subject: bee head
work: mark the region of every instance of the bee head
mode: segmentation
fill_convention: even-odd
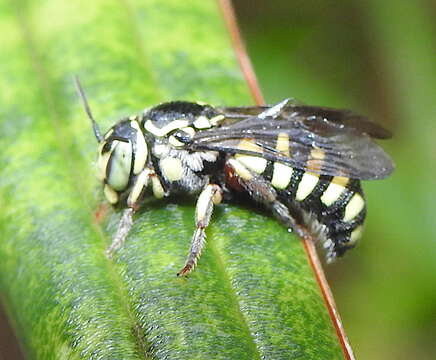
[[[117,192],[121,192],[127,189],[131,182],[132,177],[139,174],[144,169],[148,154],[148,146],[143,135],[138,122],[135,118],[122,120],[112,127],[105,135],[100,143],[98,155],[98,161],[99,175],[100,179],[112,189]]]
[[[99,144],[98,157],[97,161],[98,167],[98,175],[105,185],[105,194],[110,203],[117,203],[119,198],[118,194],[128,189],[132,182],[132,179],[144,169],[148,155],[148,146],[142,131],[138,116],[122,120],[115,125],[102,137],[99,127],[92,114],[85,95],[78,78],[76,76],[75,81],[78,93],[82,101],[85,111],[92,123],[94,134]]]

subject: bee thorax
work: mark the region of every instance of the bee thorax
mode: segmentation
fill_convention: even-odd
[[[158,164],[161,175],[164,181],[171,190],[176,191],[185,191],[190,193],[200,191],[205,185],[208,178],[207,174],[203,173],[205,162],[214,163],[217,159],[219,153],[213,152],[190,152],[186,150],[176,150],[168,148],[160,154],[166,154],[160,157]]]

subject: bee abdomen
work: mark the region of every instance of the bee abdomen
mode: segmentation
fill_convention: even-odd
[[[285,163],[269,161],[260,156],[236,154],[236,160],[248,169],[270,183],[277,193],[279,200],[288,207],[293,216],[306,227],[311,230],[315,238],[319,239],[327,251],[327,258],[330,262],[336,257],[344,254],[347,250],[353,248],[360,237],[366,213],[365,201],[359,180],[352,179],[340,176],[329,176],[317,174],[314,166],[314,172],[293,168]],[[245,139],[240,143],[239,148],[261,153],[261,149],[250,140]],[[312,154],[313,158],[323,159],[322,153]],[[244,177],[242,171],[239,176]]]
[[[360,181],[343,177],[335,177],[320,175],[298,169],[292,169],[292,175],[286,188],[277,188],[277,182],[273,181],[275,174],[271,174],[271,183],[277,190],[280,200],[290,208],[302,212],[302,214],[294,214],[303,224],[313,232],[315,237],[318,238],[327,251],[327,259],[331,262],[335,257],[343,255],[348,249],[353,248],[361,236],[366,212],[364,196],[360,185]]]

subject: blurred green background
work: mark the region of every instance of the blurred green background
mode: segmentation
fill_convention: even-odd
[[[350,108],[364,114],[394,131],[394,139],[383,144],[395,160],[397,168],[392,177],[385,180],[365,183],[369,210],[365,235],[359,247],[342,260],[326,268],[346,330],[358,359],[433,359],[436,352],[436,234],[435,214],[436,190],[436,95],[436,2],[431,0],[347,0],[238,0],[234,1],[240,25],[267,103],[272,103],[287,97],[294,97],[308,104]],[[2,331],[1,337],[10,336]]]
[[[368,202],[368,214],[365,234],[358,248],[336,263],[326,269],[344,324],[357,358],[362,359],[434,359],[436,355],[436,226],[435,218],[436,180],[436,2],[420,0],[351,0],[347,1],[333,0],[239,0],[234,2],[244,38],[267,103],[273,103],[287,97],[294,97],[306,103],[351,109],[367,115],[373,120],[394,131],[394,139],[382,144],[392,156],[397,167],[393,176],[385,180],[364,183]]]

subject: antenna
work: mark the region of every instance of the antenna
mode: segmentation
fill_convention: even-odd
[[[79,79],[78,75],[74,76],[74,80],[78,94],[82,102],[85,111],[87,115],[91,121],[94,133],[95,136],[98,141],[98,142],[102,142],[103,138],[100,131],[99,127],[92,114],[86,97],[79,80]]]

